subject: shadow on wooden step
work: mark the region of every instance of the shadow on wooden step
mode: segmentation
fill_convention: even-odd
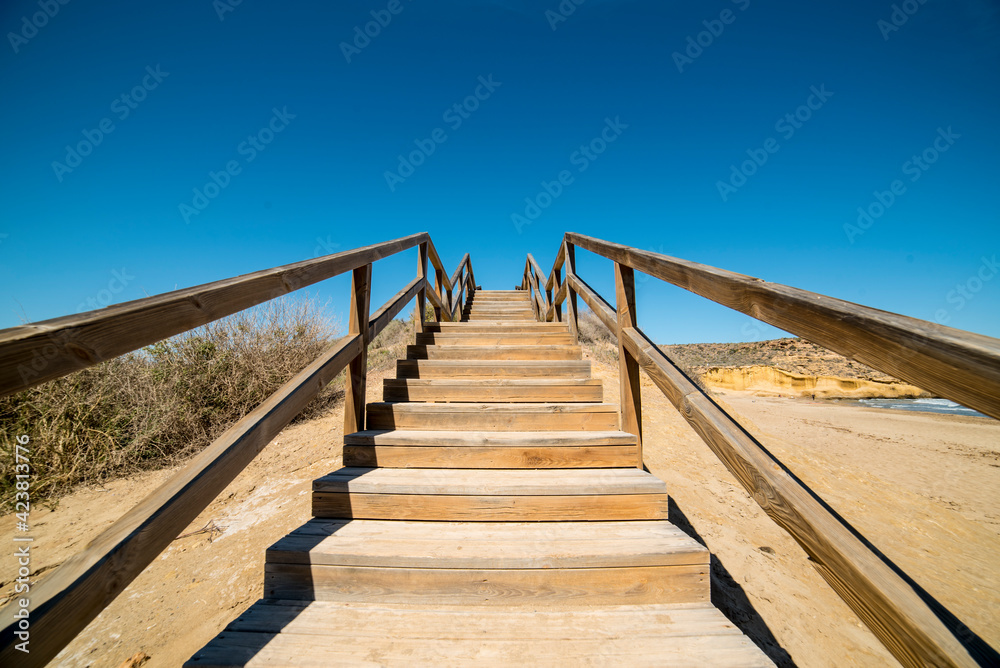
[[[796,665],[786,650],[782,648],[763,619],[755,609],[743,590],[713,552],[711,556],[711,602],[748,637],[780,668],[794,668]],[[703,546],[708,547],[706,543],[694,528],[673,497],[668,498],[668,520]]]

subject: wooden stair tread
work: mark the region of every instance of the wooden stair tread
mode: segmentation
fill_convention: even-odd
[[[383,402],[368,404],[368,429],[417,429],[424,428],[438,430],[505,430],[528,431],[568,430],[614,430],[620,427],[617,407],[606,403],[576,402],[521,403],[477,402],[437,403],[404,402]]]
[[[666,494],[665,483],[657,477],[636,468],[604,469],[504,470],[371,468],[345,467],[314,480],[313,492],[333,493],[488,496],[548,496]]]
[[[591,362],[584,360],[397,360],[397,378],[431,377],[449,378],[514,377],[561,378],[568,377],[586,379],[591,377]]]
[[[636,439],[635,435],[620,431],[506,431],[502,432],[488,431],[443,431],[401,430],[368,430],[345,435],[345,444],[358,445],[465,446],[519,447],[526,445],[554,447],[565,447],[585,445],[635,445]]]
[[[546,401],[567,402],[599,402],[603,397],[603,383],[597,379],[482,379],[383,379],[383,400],[390,402],[410,401],[421,402],[511,402],[525,403]]]
[[[709,565],[708,551],[667,521],[612,522],[518,523],[426,522],[363,520],[337,521],[314,519],[274,544],[267,552],[268,563],[286,563],[403,568],[460,569],[620,568],[640,566]]]
[[[616,606],[598,610],[506,610],[486,607],[382,605],[333,602],[259,601],[233,621],[226,630],[184,665],[193,667],[220,666],[434,665],[445,666],[501,665],[606,666],[729,666],[762,667],[774,664],[713,606],[700,604]]]
[[[560,345],[510,345],[450,345],[446,346],[424,345],[407,345],[407,359],[466,359],[470,360],[481,359],[550,359],[557,360],[561,359],[576,360],[582,359],[582,350],[579,345],[564,344]]]

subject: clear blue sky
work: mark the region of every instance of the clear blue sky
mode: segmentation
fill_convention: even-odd
[[[0,245],[0,327],[76,312],[82,306],[124,301],[427,230],[450,269],[469,250],[482,286],[507,289],[518,281],[526,252],[533,252],[547,272],[564,230],[576,231],[1000,337],[1000,217],[997,196],[1000,179],[1000,9],[987,0],[911,0],[893,17],[893,2],[764,2],[760,1],[564,0],[397,0],[279,3],[256,0],[203,0],[160,3],[8,0],[0,4],[0,88],[3,92]],[[653,280],[639,280],[639,322],[657,342],[739,341],[777,334],[746,317]],[[375,307],[413,276],[415,252],[395,262],[376,264]],[[606,295],[613,296],[610,265],[581,253],[581,274]],[[344,279],[317,289],[341,313],[347,304]],[[551,202],[537,195],[562,174],[566,183]],[[212,173],[226,186],[197,202]],[[524,225],[526,197],[546,206]],[[396,157],[416,152],[420,164],[411,172]],[[858,206],[876,213],[858,226]]]

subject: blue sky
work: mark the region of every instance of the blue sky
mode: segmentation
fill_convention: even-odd
[[[3,92],[0,180],[5,193],[0,221],[0,328],[184,287],[427,230],[450,269],[469,251],[482,287],[508,289],[518,282],[527,251],[548,271],[563,231],[571,230],[994,336],[1000,336],[1000,217],[996,185],[1000,177],[1000,9],[983,0],[811,3],[750,0],[679,3],[645,0],[399,0],[269,3],[258,0],[205,0],[159,3],[7,0],[0,9],[0,88]],[[778,331],[676,288],[639,277],[639,323],[657,342],[736,341],[771,337]],[[375,266],[374,308],[412,277],[416,260],[414,253]],[[580,273],[609,298],[613,295],[610,264],[580,251]],[[347,282],[342,277],[313,289],[341,313],[347,309]]]

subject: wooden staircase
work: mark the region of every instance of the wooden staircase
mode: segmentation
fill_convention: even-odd
[[[428,324],[397,365],[397,378],[384,380],[383,402],[367,405],[367,430],[345,435],[343,468],[313,482],[313,519],[267,550],[264,596],[186,663],[190,666],[465,665],[680,665],[769,666],[769,659],[710,603],[709,552],[669,522],[665,483],[639,468],[636,437],[619,430],[618,408],[603,402],[601,381],[590,378],[590,369],[565,324],[537,323],[526,291],[477,291],[463,311],[461,322]]]

